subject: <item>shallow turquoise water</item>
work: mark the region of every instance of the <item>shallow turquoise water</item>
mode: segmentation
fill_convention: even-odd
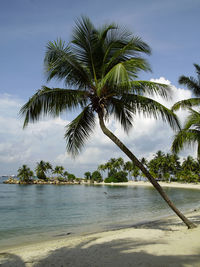
[[[173,214],[159,195],[153,188],[138,186],[133,187],[121,186],[113,186],[63,185],[14,185],[0,184],[0,248],[10,245],[18,245],[25,242],[32,242],[59,237],[68,234],[77,234],[87,232],[92,232],[116,228],[123,226],[129,226],[142,221],[152,220],[166,215]],[[182,211],[186,211],[200,207],[200,191],[196,190],[184,189],[166,188],[165,190],[174,202]]]

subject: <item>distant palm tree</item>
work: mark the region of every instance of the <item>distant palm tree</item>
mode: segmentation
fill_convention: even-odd
[[[115,167],[119,172],[119,170],[123,170],[124,165],[124,161],[122,157],[120,157],[116,159]]]
[[[20,181],[25,182],[29,182],[33,176],[33,171],[31,171],[29,167],[26,166],[28,165],[23,165],[22,167],[18,169],[18,173],[17,175],[20,179]]]
[[[63,174],[64,177],[67,178],[69,174],[67,171],[64,171]]]
[[[47,162],[45,163],[46,165],[46,172],[49,173],[51,172],[53,168],[52,166],[53,165],[49,163],[51,162]]]
[[[53,171],[52,173],[55,174],[63,176],[64,167],[62,166],[56,166]]]
[[[196,97],[190,98],[191,99],[182,100],[174,104],[173,108],[171,109],[175,111],[181,108],[190,108],[194,106],[199,106],[200,104],[200,65],[196,64],[194,64],[194,66],[196,70],[197,75],[197,79],[196,79],[193,77],[184,76],[184,75],[179,78],[179,83],[182,85],[186,85],[188,89],[190,89],[192,92]]]
[[[124,171],[127,171],[128,173],[129,181],[131,178],[131,173],[133,170],[133,162],[131,161],[127,161],[126,163],[125,161],[124,167]]]
[[[87,171],[89,172],[85,172],[84,175],[86,180],[91,180],[92,175],[91,172]]]
[[[147,170],[135,156],[105,125],[105,120],[112,116],[119,121],[126,133],[131,129],[133,117],[138,112],[147,116],[152,116],[157,119],[160,118],[169,123],[172,128],[179,127],[177,118],[172,111],[154,100],[143,95],[146,94],[153,95],[157,94],[167,98],[170,94],[170,88],[166,85],[144,81],[137,80],[139,71],[142,70],[146,71],[150,69],[149,65],[145,59],[140,56],[144,53],[150,54],[150,47],[138,37],[133,35],[125,29],[121,29],[114,24],[109,25],[105,25],[98,30],[87,17],[78,20],[74,29],[73,34],[72,41],[67,45],[60,40],[48,43],[45,59],[45,64],[48,80],[55,78],[63,80],[68,89],[63,89],[57,88],[51,89],[45,86],[30,98],[28,102],[21,108],[21,114],[25,116],[24,127],[30,122],[38,121],[42,116],[48,114],[56,116],[67,110],[82,109],[81,113],[67,126],[65,136],[67,144],[67,151],[74,156],[78,154],[88,138],[94,130],[97,115],[100,126],[104,134],[110,138],[134,163],[146,176],[173,210],[187,225],[190,228],[195,227],[174,205],[160,186]]]
[[[182,130],[180,130],[175,136],[172,145],[172,150],[174,153],[178,153],[179,152],[186,146],[195,146],[193,145],[197,144],[197,156],[200,160],[200,113],[192,109],[189,109],[190,114],[187,118]]]
[[[37,162],[37,165],[35,169],[37,177],[40,179],[44,179],[43,180],[47,179],[46,174],[47,169],[46,162],[42,160],[39,162]]]
[[[182,169],[184,170],[195,171],[197,163],[192,156],[188,156],[187,158],[183,160],[182,165]]]
[[[103,171],[104,173],[106,169],[106,165],[104,164],[100,164],[97,169],[98,170],[102,173]]]
[[[144,157],[143,156],[140,160],[142,164],[146,167],[148,167],[148,160]]]

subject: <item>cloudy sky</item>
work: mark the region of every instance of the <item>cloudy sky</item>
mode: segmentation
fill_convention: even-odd
[[[160,81],[171,85],[174,93],[173,99],[169,102],[161,102],[169,107],[178,100],[190,97],[191,93],[185,88],[178,86],[178,79],[181,74],[195,76],[193,63],[200,64],[199,51],[200,37],[198,33],[200,5],[200,0],[127,0],[123,1],[109,0],[87,0],[83,1],[59,0],[0,0],[0,110],[0,175],[7,174],[15,174],[22,163],[34,168],[36,162],[42,160],[49,161],[54,165],[62,165],[69,171],[81,177],[86,170],[93,171],[100,164],[106,161],[111,157],[118,157],[124,155],[103,135],[98,127],[94,135],[88,142],[81,155],[74,160],[65,152],[65,142],[63,138],[66,124],[74,117],[74,113],[66,114],[61,118],[54,119],[50,118],[33,125],[29,125],[26,130],[22,130],[23,121],[18,114],[20,108],[36,90],[46,83],[43,66],[43,59],[47,42],[60,37],[66,41],[70,40],[72,27],[74,26],[74,20],[82,15],[88,15],[96,26],[104,23],[115,22],[126,27],[149,44],[152,49],[152,54],[148,59],[152,67],[153,73],[141,73],[141,79]],[[171,129],[160,121],[148,119],[143,120],[137,117],[132,131],[126,136],[114,121],[110,121],[108,126],[112,128],[117,136],[123,140],[127,145],[139,158],[143,156],[149,158],[159,149],[169,153],[173,134]],[[189,150],[182,152],[181,156],[187,156]],[[55,81],[47,85],[51,87],[57,85]],[[185,114],[180,113],[183,120]],[[195,154],[193,150],[189,153]]]

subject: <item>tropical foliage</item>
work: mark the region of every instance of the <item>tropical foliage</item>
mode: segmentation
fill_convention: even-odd
[[[146,167],[155,179],[161,181],[169,182],[173,181],[180,182],[184,182],[188,183],[193,182],[193,183],[200,182],[200,163],[198,159],[196,160],[190,156],[189,156],[181,161],[179,157],[175,154],[165,153],[161,151],[157,151],[152,159],[148,160],[144,158],[140,160],[145,162]],[[126,179],[123,181],[125,182],[129,180],[146,180],[141,171],[131,162],[127,161],[122,165],[119,172],[116,169],[113,164],[109,166],[110,170],[107,176],[104,180],[106,182],[122,182],[116,179],[118,173],[120,173],[125,172],[127,177],[128,172],[128,180]],[[98,165],[102,167],[107,166],[109,162],[114,162],[113,158],[104,164]]]
[[[92,176],[91,172],[88,171],[84,173],[84,178],[87,180],[91,180]]]
[[[115,183],[124,182],[128,182],[127,176],[127,172],[123,171],[117,171],[119,172],[114,172],[110,174],[110,176],[105,179],[105,183],[109,183],[113,182]]]
[[[30,182],[32,179],[34,174],[33,171],[31,171],[29,167],[26,166],[28,165],[24,165],[18,169],[18,173],[17,175],[19,178],[20,182]]]
[[[37,165],[35,169],[36,173],[36,177],[37,175],[38,179],[41,179],[46,180],[47,178],[46,173],[50,170],[52,170],[52,167],[50,163],[48,162],[46,162],[42,160],[41,161],[37,163]]]
[[[182,85],[186,85],[188,89],[192,91],[192,92],[195,97],[188,99],[180,101],[174,104],[175,105],[171,109],[175,111],[181,108],[190,108],[194,106],[199,106],[200,104],[200,67],[198,64],[194,64],[197,76],[197,79],[191,76],[192,77],[184,76],[184,75],[179,78],[179,83]]]
[[[189,115],[186,120],[182,129],[175,135],[172,145],[172,150],[174,153],[178,153],[179,152],[185,147],[193,147],[195,144],[197,147],[197,156],[200,160],[200,113],[192,109],[189,109],[190,114]]]

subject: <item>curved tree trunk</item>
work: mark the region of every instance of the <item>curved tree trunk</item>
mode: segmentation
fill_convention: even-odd
[[[101,130],[102,128],[103,133],[107,136],[124,152],[139,169],[145,174],[147,178],[154,187],[159,193],[169,206],[186,225],[187,225],[188,229],[194,228],[197,227],[196,225],[189,220],[180,212],[169,198],[157,181],[153,178],[149,172],[143,165],[132,153],[113,133],[106,127],[104,123],[103,114],[99,112],[98,114]]]

